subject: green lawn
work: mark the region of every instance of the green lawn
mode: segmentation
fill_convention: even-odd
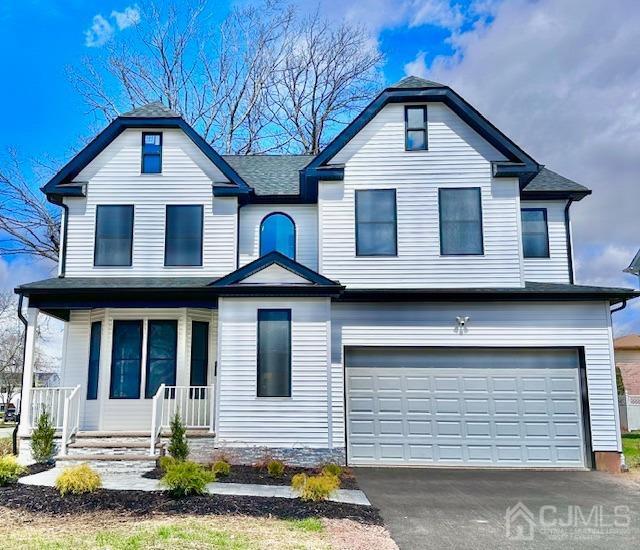
[[[640,468],[640,431],[634,431],[622,435],[623,452],[625,457],[626,463],[629,468]]]

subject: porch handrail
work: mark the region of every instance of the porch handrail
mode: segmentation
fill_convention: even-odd
[[[155,456],[155,450],[162,428],[162,412],[164,401],[166,384],[161,384],[156,393],[152,399],[152,410],[151,433],[150,456]]]
[[[31,403],[28,421],[32,429],[36,424],[41,413],[46,411],[49,415],[51,423],[57,431],[63,429],[64,415],[64,405],[66,400],[77,387],[35,387],[31,389]]]
[[[67,451],[67,446],[79,429],[80,417],[80,385],[77,385],[65,399],[63,411],[62,436],[60,455],[65,456]]]

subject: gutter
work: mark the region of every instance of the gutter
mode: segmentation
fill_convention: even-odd
[[[620,306],[617,307],[610,310],[611,315],[612,314],[616,312],[620,311],[626,308],[627,304],[627,299],[623,299],[620,305]]]
[[[568,262],[569,280],[570,284],[574,284],[574,270],[572,252],[572,243],[570,225],[570,218],[569,209],[574,200],[570,198],[565,206],[564,211],[564,216],[566,239],[566,245]]]

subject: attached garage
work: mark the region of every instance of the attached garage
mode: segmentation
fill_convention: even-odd
[[[351,465],[425,465],[483,467],[581,468],[589,466],[585,432],[578,351],[574,349],[395,348],[358,347],[345,349],[347,392],[347,440],[348,460]]]

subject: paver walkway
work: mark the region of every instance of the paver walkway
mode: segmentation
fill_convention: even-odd
[[[211,483],[207,485],[208,494],[288,498],[298,498],[289,486],[242,484],[227,483]],[[153,491],[164,490],[159,480],[144,478],[134,473],[105,473],[101,475],[103,488],[113,490],[130,490]],[[52,469],[19,479],[20,483],[29,485],[54,486],[56,479],[64,468],[56,467]],[[369,501],[364,493],[359,490],[338,489],[328,500],[336,502],[370,506]]]

